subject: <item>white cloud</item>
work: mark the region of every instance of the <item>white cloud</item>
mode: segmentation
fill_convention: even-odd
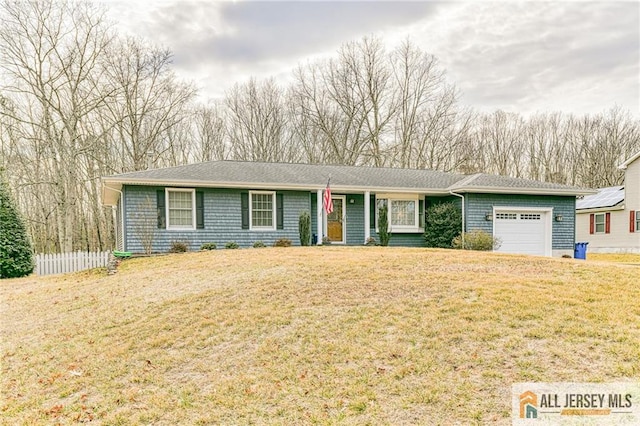
[[[596,112],[615,103],[623,104],[638,114],[639,36],[638,3],[599,3],[503,2],[499,3],[462,3],[439,16],[440,20],[425,23],[421,40],[433,40],[434,53],[448,70],[451,78],[457,82],[463,94],[463,100],[480,109],[491,110],[498,108],[525,113],[540,110],[557,109],[580,112]],[[434,41],[431,29],[435,26],[438,36]]]
[[[384,38],[389,49],[408,36],[424,50],[437,56],[461,91],[463,102],[478,109],[490,111],[498,108],[525,113],[541,110],[558,110],[581,113],[598,112],[616,103],[630,109],[640,117],[640,82],[640,4],[636,2],[424,2],[209,2],[200,1],[180,2],[164,1],[144,4],[111,2],[112,16],[118,18],[120,28],[166,46],[175,53],[175,70],[186,78],[193,79],[201,87],[203,97],[219,96],[236,82],[255,76],[259,79],[274,75],[284,80],[298,63],[335,52],[341,44],[374,33]]]

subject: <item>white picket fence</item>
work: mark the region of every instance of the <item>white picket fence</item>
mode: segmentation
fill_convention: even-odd
[[[86,252],[78,251],[77,252],[50,254],[40,254],[36,255],[36,273],[41,276],[45,275],[66,273],[107,266],[110,252],[109,251],[99,252]]]

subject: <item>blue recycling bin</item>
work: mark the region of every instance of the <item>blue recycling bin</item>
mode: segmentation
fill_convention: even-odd
[[[574,256],[575,259],[579,259],[586,260],[586,255],[588,242],[577,242],[579,243],[575,243]]]

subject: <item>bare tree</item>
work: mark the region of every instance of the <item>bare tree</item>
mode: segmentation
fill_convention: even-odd
[[[113,136],[118,140],[116,146],[120,151],[123,170],[145,170],[148,165],[147,153],[153,153],[154,161],[172,149],[167,133],[173,131],[187,116],[187,107],[195,95],[195,89],[190,85],[179,82],[169,67],[172,55],[168,50],[156,48],[150,49],[138,40],[129,38],[121,42],[114,43],[107,55],[108,84],[115,92],[114,98],[108,105],[112,121],[115,125]]]
[[[284,91],[271,78],[260,83],[253,78],[244,84],[237,84],[226,94],[226,104],[228,111],[228,123],[230,143],[234,158],[253,161],[296,161],[298,156],[298,150],[293,147],[293,141],[287,125]]]
[[[82,121],[98,108],[104,105],[108,95],[96,89],[103,71],[100,65],[100,57],[111,40],[103,19],[104,11],[88,3],[51,3],[41,2],[21,3],[3,2],[0,17],[0,66],[10,80],[5,89],[24,113],[10,117],[18,123],[19,137],[39,158],[31,185],[47,186],[38,192],[53,197],[53,218],[56,222],[57,234],[56,247],[69,252],[74,248],[74,225],[81,206],[78,189],[83,183],[76,174],[81,156],[92,147],[93,140],[83,133]]]
[[[190,85],[180,83],[169,70],[170,54],[162,49],[152,49],[132,39],[116,41],[104,19],[104,8],[82,2],[39,2],[25,3],[3,2],[0,6],[0,69],[3,73],[2,102],[0,113],[3,163],[11,157],[6,168],[14,189],[19,189],[19,203],[26,217],[37,251],[66,251],[109,247],[112,243],[112,217],[100,205],[100,176],[147,167],[147,151],[154,151],[158,165],[184,163],[190,159],[189,126],[185,122],[195,91]]]
[[[394,79],[394,102],[396,106],[394,113],[395,142],[394,147],[395,164],[402,167],[450,169],[456,161],[449,162],[448,160],[455,158],[454,153],[461,139],[455,135],[460,131],[465,129],[468,120],[461,120],[465,124],[455,132],[457,125],[456,108],[457,98],[455,88],[446,83],[444,70],[440,68],[435,57],[424,52],[406,39],[390,55],[391,66]]]
[[[226,124],[221,112],[221,107],[217,102],[209,105],[203,105],[196,107],[192,116],[193,142],[195,146],[194,161],[201,161],[222,160],[227,158],[229,149],[226,142]]]

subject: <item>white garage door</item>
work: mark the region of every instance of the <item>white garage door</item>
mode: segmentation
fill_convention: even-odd
[[[497,251],[501,252],[510,253],[550,256],[551,232],[548,222],[549,212],[545,211],[531,211],[497,210],[496,208],[494,219],[494,235],[503,242]]]

